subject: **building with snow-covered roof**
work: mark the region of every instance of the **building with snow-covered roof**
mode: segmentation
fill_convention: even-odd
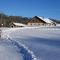
[[[42,17],[36,16],[41,19],[47,23],[52,23],[53,21],[48,18]]]
[[[10,27],[25,27],[26,25],[21,23],[17,23],[13,22],[11,24],[10,22]]]
[[[56,26],[56,23],[49,19],[44,17],[36,16],[34,17],[29,21],[28,22],[27,24],[31,26]]]
[[[48,18],[43,17],[39,17],[38,15],[38,19],[39,18],[46,22],[46,25],[54,26],[53,25],[55,26],[56,24],[57,23]]]

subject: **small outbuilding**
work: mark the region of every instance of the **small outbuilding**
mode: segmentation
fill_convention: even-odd
[[[10,27],[13,27],[11,28],[16,27],[25,27],[27,25],[20,23],[11,22],[13,23],[10,23]]]

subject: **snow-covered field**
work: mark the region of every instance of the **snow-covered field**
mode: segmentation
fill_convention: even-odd
[[[2,33],[1,33],[2,36],[1,36],[1,40],[3,38],[5,41],[7,37],[7,40],[10,40],[11,39],[13,41],[17,42],[20,45],[25,49],[23,49],[23,56],[22,53],[19,52],[19,53],[16,53],[18,50],[14,53],[13,51],[13,55],[15,55],[17,59],[17,56],[16,55],[18,55],[18,59],[19,59],[19,55],[21,59],[23,59],[23,60],[31,60],[32,57],[38,60],[60,60],[60,27],[34,27],[34,28],[31,28],[31,27],[25,27],[25,28],[5,28],[5,29],[4,28],[2,29]],[[8,52],[12,52],[12,51],[9,50]],[[19,46],[17,44],[14,45]],[[26,59],[24,59],[24,55]],[[22,49],[21,47],[19,49]],[[12,49],[12,50],[15,50],[15,49]],[[13,59],[10,59],[10,60],[13,60]],[[17,54],[15,55],[15,53]],[[25,51],[25,50],[27,50]],[[20,53],[20,55],[19,54]],[[29,55],[29,54],[31,54]],[[1,45],[0,45],[1,46]],[[15,48],[16,48],[16,47]],[[10,48],[11,49],[11,48]],[[5,50],[4,50],[5,51]],[[21,56],[20,55],[21,55]],[[25,55],[26,55],[26,56]],[[0,59],[1,60],[1,59]]]
[[[17,46],[13,44],[12,43],[11,41],[4,39],[0,39],[0,60],[23,60],[22,54],[19,53],[19,50]]]

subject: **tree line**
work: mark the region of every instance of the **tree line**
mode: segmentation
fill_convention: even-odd
[[[31,18],[19,16],[9,16],[5,14],[1,13],[0,14],[0,27],[3,27],[1,26],[5,27],[9,27],[11,25],[8,25],[12,22],[21,23],[26,24],[27,21],[31,19]]]

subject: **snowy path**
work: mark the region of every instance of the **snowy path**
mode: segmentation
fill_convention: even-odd
[[[0,39],[0,60],[23,60],[23,58],[21,54],[20,55],[19,50],[16,45],[12,44],[12,42],[8,40],[4,39]]]
[[[16,60],[37,60],[34,54],[33,54],[33,52],[28,49],[26,46],[17,41],[18,41],[13,39],[9,36],[9,31],[10,31],[10,29],[8,29],[7,30],[6,29],[4,30],[3,28],[1,33],[1,43],[5,49],[3,49],[4,51],[2,51],[3,53],[2,53],[4,55],[4,52],[5,54],[8,53],[9,54],[9,56],[6,55],[5,57],[6,59],[9,59],[9,57],[11,55],[15,56],[15,58]],[[19,55],[20,54],[20,56],[15,56],[15,54],[12,51],[15,51],[15,53],[17,52],[17,54],[16,55]],[[13,57],[10,57],[11,59],[10,60],[13,60]],[[6,50],[5,49],[7,49],[7,52],[5,53]],[[17,50],[14,47],[16,47],[18,50]],[[11,32],[15,30],[13,29]],[[11,49],[13,50],[11,51]],[[7,45],[5,46],[5,45]],[[6,47],[7,46],[7,48]],[[13,49],[12,49],[13,48]],[[9,50],[10,49],[10,50]],[[15,51],[16,50],[16,51]],[[9,54],[10,53],[10,54]],[[3,57],[4,57],[4,56]]]
[[[19,29],[13,32],[12,31],[13,34],[10,33],[9,35],[11,35],[9,36],[16,40],[25,45],[31,50],[33,51],[36,56],[39,60],[60,60],[60,28],[55,29],[57,28],[53,29],[55,28],[41,28],[37,29],[31,28],[33,29],[29,28],[31,29]]]
[[[8,37],[5,35],[7,35],[11,38],[13,38],[11,39],[19,42],[17,43],[20,43],[28,47],[28,49],[32,51],[36,57],[40,60],[60,60],[60,28],[56,27],[58,28],[46,28],[42,27],[44,28],[19,28],[15,29],[15,28],[8,30],[4,32],[6,34],[1,37]],[[27,60],[29,60],[28,58]],[[7,34],[7,32],[8,32],[8,33]],[[28,55],[27,54],[27,56],[28,56]],[[30,60],[31,60],[31,59],[30,58]]]

